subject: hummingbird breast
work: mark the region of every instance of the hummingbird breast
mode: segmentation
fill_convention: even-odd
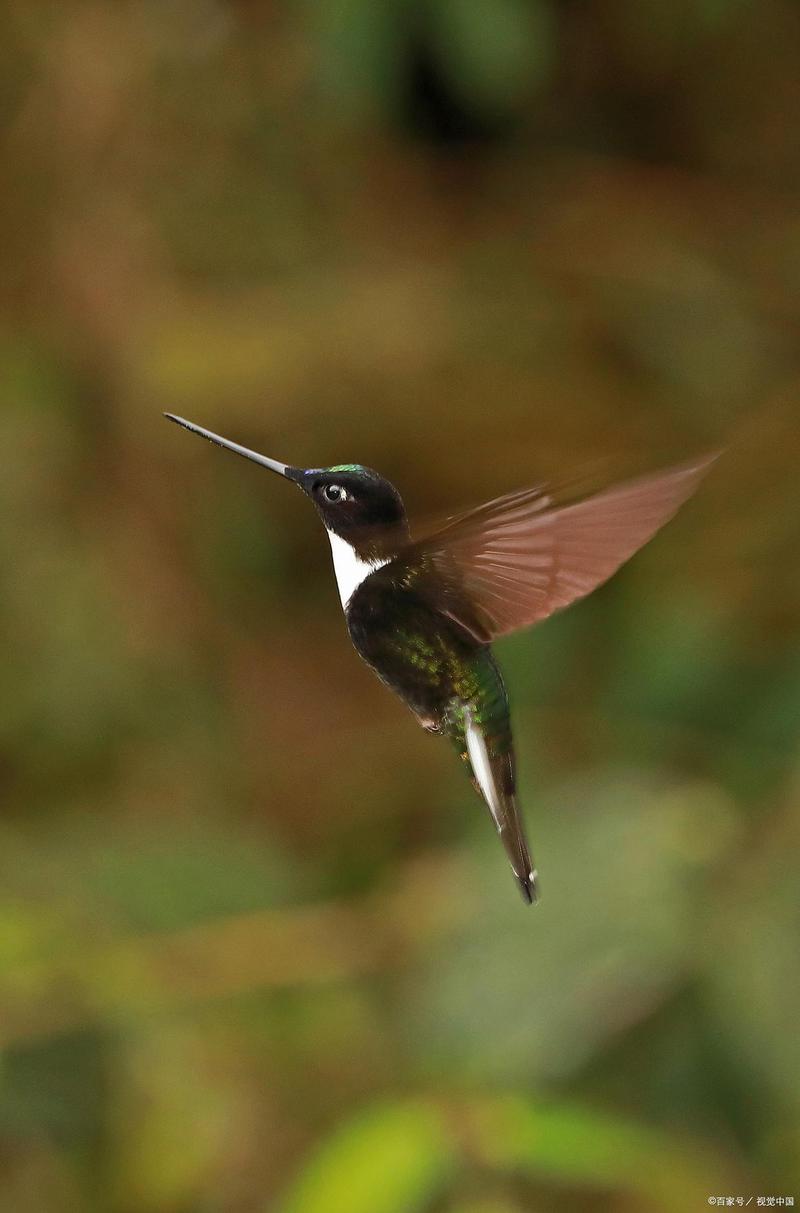
[[[437,611],[411,589],[393,583],[383,569],[380,575],[368,577],[355,591],[345,611],[349,634],[358,653],[384,683],[403,699],[426,727],[449,732],[456,721],[456,705],[473,701],[481,689],[480,669],[486,656],[491,660],[488,649],[447,616]]]

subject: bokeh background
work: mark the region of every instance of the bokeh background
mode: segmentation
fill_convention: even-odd
[[[625,1213],[700,1209],[715,1197],[800,1196],[800,901],[797,883],[800,777],[800,499],[800,8],[790,0],[334,0],[282,4],[259,0],[20,1],[4,5],[0,27],[2,397],[0,771],[0,1210],[4,1213]],[[462,507],[514,487],[604,467],[614,479],[724,444],[728,451],[680,517],[613,581],[580,606],[498,646],[514,706],[521,788],[545,895],[536,912],[523,907],[487,818],[447,745],[426,736],[350,650],[318,520],[292,488],[164,423],[166,408],[294,464],[364,461],[398,483],[414,515]]]

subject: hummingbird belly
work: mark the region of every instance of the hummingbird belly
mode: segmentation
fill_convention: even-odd
[[[425,728],[447,734],[465,758],[467,754],[465,708],[470,707],[470,719],[484,730],[491,752],[509,752],[512,746],[508,702],[502,677],[488,645],[482,644],[448,616],[438,611],[411,590],[387,584],[383,576],[368,577],[354,594],[345,613],[353,646],[378,677],[410,707]]]
[[[351,598],[346,613],[349,634],[358,653],[384,683],[406,702],[425,727],[449,732],[448,723],[454,720],[453,709],[458,702],[468,702],[478,689],[475,673],[476,657],[486,649],[448,617],[438,612],[411,591],[371,583],[373,578],[368,578]]]

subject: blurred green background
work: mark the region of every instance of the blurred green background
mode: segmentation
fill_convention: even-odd
[[[259,0],[17,1],[0,18],[2,165],[0,614],[6,639],[0,686],[0,1210],[4,1213],[617,1213],[701,1209],[712,1196],[800,1195],[800,901],[797,884],[800,778],[800,500],[800,8],[789,0],[352,0],[282,4]],[[166,408],[294,464],[364,461],[397,482],[413,515],[425,515],[593,465],[634,473],[725,443],[729,451],[678,519],[609,585],[571,611],[498,646],[513,702],[522,794],[544,890],[538,910],[524,909],[488,819],[448,747],[427,737],[349,649],[324,538],[312,511],[288,485],[165,424]]]

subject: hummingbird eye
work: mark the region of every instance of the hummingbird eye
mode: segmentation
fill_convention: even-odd
[[[337,484],[327,484],[323,490],[323,494],[326,500],[333,503],[339,502],[347,500],[347,494],[345,489],[341,486]]]

